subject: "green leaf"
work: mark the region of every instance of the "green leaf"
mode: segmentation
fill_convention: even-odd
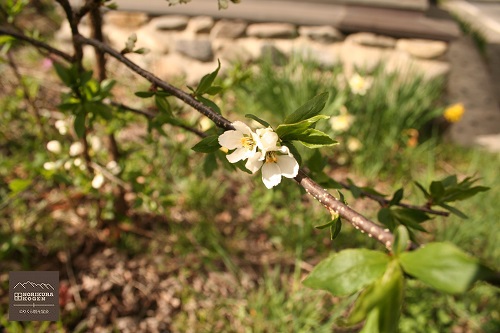
[[[12,194],[16,194],[21,192],[25,190],[32,184],[32,180],[30,179],[15,179],[11,181],[10,181],[8,187],[9,185],[9,188],[12,192]]]
[[[62,65],[55,61],[53,63],[54,68],[56,72],[59,77],[63,82],[68,87],[72,85],[72,77],[70,73],[70,68],[68,68]]]
[[[299,122],[303,120],[311,118],[319,114],[324,107],[329,96],[328,92],[326,92],[316,96],[301,106],[295,111],[291,114],[286,117],[284,121],[285,124],[291,124]]]
[[[440,201],[441,197],[443,196],[445,192],[445,188],[442,182],[440,181],[432,181],[430,187],[430,193],[432,197],[436,202]]]
[[[210,177],[217,168],[218,164],[217,163],[217,159],[215,154],[214,153],[211,153],[207,154],[203,164],[203,171],[206,177]]]
[[[377,217],[379,221],[380,222],[386,226],[389,230],[393,231],[396,227],[396,223],[394,217],[390,208],[386,207],[379,209],[379,211]]]
[[[219,107],[212,101],[208,99],[201,96],[197,96],[197,99],[203,104],[208,107],[209,107],[215,112],[219,114],[221,114],[221,111]]]
[[[251,119],[255,120],[256,121],[260,124],[267,128],[267,127],[271,127],[269,123],[260,118],[255,115],[251,114],[245,114],[245,117]]]
[[[220,86],[211,86],[211,87],[207,89],[205,93],[213,96],[218,94],[224,89]]]
[[[393,197],[389,203],[389,206],[395,205],[399,204],[403,197],[404,193],[404,189],[403,188],[399,188],[394,194]]]
[[[415,181],[416,182],[414,182],[417,187],[421,190],[426,198],[426,199],[430,199],[431,197],[431,196],[423,186],[419,183]]]
[[[135,95],[136,96],[142,98],[149,98],[156,94],[155,93],[154,91],[139,91],[134,93]]]
[[[456,208],[451,206],[444,203],[439,204],[439,205],[447,210],[463,219],[467,219],[468,217],[468,216]]]
[[[321,173],[324,168],[327,164],[327,160],[326,159],[321,153],[319,150],[314,150],[313,153],[306,163],[311,172],[316,173]],[[317,178],[316,181],[318,181]]]
[[[208,74],[207,74],[201,79],[199,84],[195,91],[195,95],[200,96],[198,95],[202,95],[207,92],[212,85],[220,69],[220,62],[218,59],[218,66],[216,70]]]
[[[309,118],[296,123],[290,124],[282,124],[277,127],[276,132],[282,140],[295,140],[297,135],[300,135],[313,125],[318,121],[322,119],[328,119],[330,116],[322,115],[316,115],[316,116]]]
[[[340,233],[342,225],[341,219],[339,215],[334,221],[334,225],[333,223],[330,227],[330,238],[332,241],[337,238],[337,237]]]
[[[472,284],[478,280],[486,278],[492,274],[491,270],[480,264],[478,260],[470,256],[454,245],[449,243],[430,243],[423,247],[411,252],[402,253],[399,258],[404,271],[408,274],[418,279],[434,288],[443,292],[454,294],[463,293],[472,286]]]
[[[155,95],[155,103],[158,108],[160,112],[168,114],[170,116],[172,116],[172,113],[170,105],[165,97],[162,97],[158,95]]]
[[[392,251],[395,256],[397,256],[407,250],[410,243],[410,238],[408,230],[405,226],[401,225],[396,228],[396,230],[394,236],[394,242],[392,247]]]
[[[220,147],[219,143],[218,142],[218,135],[212,135],[205,138],[204,138],[200,141],[194,146],[192,148],[193,151],[204,153],[211,153],[217,151]]]
[[[77,114],[74,121],[74,128],[76,135],[77,133],[78,138],[82,138],[84,135],[86,128],[86,113],[82,111]]]
[[[329,136],[325,133],[315,129],[308,129],[300,135],[295,136],[295,140],[299,141],[301,143],[305,146],[312,149],[328,146],[336,145],[338,142],[334,140]]]
[[[370,329],[364,332],[377,332],[390,333],[397,332],[398,324],[402,306],[403,296],[404,278],[400,267],[397,260],[393,260],[388,266],[382,277],[378,279],[361,293],[355,304],[353,309],[347,319],[347,324],[356,324],[368,318],[369,318],[368,324]]]
[[[358,291],[381,276],[386,269],[390,259],[386,254],[376,251],[364,249],[348,249],[335,254],[320,262],[307,277],[303,282],[306,286],[315,289],[321,289],[326,290],[336,296],[342,296],[349,295]]]
[[[391,212],[393,217],[402,224],[410,228],[418,230],[424,232],[428,232],[419,224],[431,219],[429,216],[423,212],[417,210],[406,208],[398,208],[396,209],[392,209]]]

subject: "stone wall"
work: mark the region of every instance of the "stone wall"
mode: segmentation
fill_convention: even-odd
[[[286,56],[298,55],[307,56],[326,66],[342,63],[347,74],[350,75],[358,68],[369,71],[381,62],[385,63],[389,71],[397,70],[405,73],[409,71],[420,72],[428,79],[448,74],[450,67],[446,58],[448,46],[446,42],[440,41],[409,39],[400,39],[363,32],[345,35],[331,26],[300,26],[282,23],[254,23],[237,20],[222,19],[218,20],[205,16],[190,17],[174,15],[151,17],[143,13],[121,12],[112,11],[105,14],[104,33],[113,47],[122,50],[130,34],[136,33],[138,40],[136,46],[148,48],[150,52],[146,55],[130,54],[128,56],[161,78],[167,80],[184,75],[189,84],[196,84],[202,76],[216,68],[219,58],[224,72],[234,61],[252,62],[263,56],[266,52],[277,52]],[[69,25],[63,25],[56,36],[58,40],[69,47],[70,35]],[[81,33],[88,36],[90,28],[82,25]]]

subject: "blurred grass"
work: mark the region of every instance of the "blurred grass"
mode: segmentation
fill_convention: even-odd
[[[107,246],[116,246],[131,257],[160,258],[158,268],[165,270],[169,260],[178,259],[186,260],[181,272],[188,276],[182,295],[183,309],[174,315],[172,327],[177,331],[258,332],[332,332],[348,332],[333,323],[344,310],[347,304],[324,293],[303,288],[299,282],[309,268],[332,251],[358,246],[381,247],[346,225],[337,241],[331,242],[327,231],[315,230],[314,225],[325,223],[329,216],[320,205],[309,198],[291,180],[284,180],[276,190],[265,190],[258,175],[250,176],[241,172],[228,173],[221,168],[208,179],[203,172],[204,156],[188,150],[198,139],[169,126],[168,137],[153,134],[123,142],[124,160],[122,178],[132,185],[136,195],[132,200],[134,212],[164,217],[166,222],[151,223],[152,239],[125,232],[117,242],[108,239]],[[498,225],[500,188],[500,155],[441,143],[439,137],[431,137],[416,146],[407,145],[406,131],[411,128],[424,133],[431,119],[442,112],[440,82],[425,83],[418,77],[399,78],[385,73],[382,66],[364,76],[373,76],[373,85],[364,96],[351,91],[340,67],[322,68],[313,63],[294,58],[290,63],[278,67],[268,62],[260,63],[258,72],[235,70],[236,78],[226,78],[225,84],[228,89],[219,101],[225,110],[233,110],[228,119],[242,119],[245,113],[254,113],[276,125],[287,114],[318,93],[330,91],[330,99],[326,107],[327,115],[338,116],[343,104],[356,120],[344,133],[333,132],[326,121],[321,126],[343,141],[342,146],[321,150],[328,158],[330,171],[335,172],[342,166],[349,167],[348,177],[370,184],[382,183],[384,189],[394,190],[404,185],[417,204],[422,198],[410,181],[415,180],[425,184],[446,174],[475,175],[492,190],[460,204],[459,208],[470,216],[466,221],[452,216],[447,219],[437,218],[425,225],[431,232],[424,240],[447,240],[482,258],[492,266],[498,265],[500,257]],[[36,268],[36,262],[66,248],[78,249],[80,239],[65,233],[67,226],[42,207],[33,216],[33,201],[50,204],[36,193],[59,192],[66,196],[82,188],[41,177],[39,170],[44,161],[52,158],[38,138],[30,134],[24,124],[35,122],[28,114],[17,112],[22,100],[18,95],[0,98],[5,156],[0,157],[0,178],[2,201],[8,194],[8,181],[28,175],[35,180],[33,198],[22,194],[1,209],[2,218],[19,226],[12,237],[13,229],[7,224],[0,225],[0,238],[10,240],[9,249],[0,248],[0,256],[11,263],[24,260],[25,268]],[[441,332],[452,331],[493,333],[499,326],[499,291],[487,285],[479,285],[465,295],[454,297],[439,294],[421,284],[410,281],[400,332]],[[232,291],[221,297],[217,290],[208,295],[192,287],[191,282],[198,277],[209,285],[212,274],[229,274],[235,282]],[[96,201],[110,202],[112,195],[84,192],[92,200],[84,206],[90,235],[98,225]],[[13,332],[23,329],[35,332],[43,327],[3,322]],[[364,146],[358,151],[350,151],[345,144],[349,138],[358,138]],[[374,216],[375,212],[360,204],[362,214]],[[140,221],[130,218],[127,223],[146,228]],[[68,178],[84,183],[84,178],[68,173]],[[145,125],[142,119],[130,117],[127,121]],[[52,331],[69,331],[57,325]],[[184,111],[184,116],[196,119],[195,115]]]

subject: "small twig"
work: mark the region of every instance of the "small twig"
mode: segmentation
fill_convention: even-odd
[[[111,181],[122,187],[126,190],[130,192],[134,191],[133,190],[133,189],[130,185],[114,175],[104,167],[94,162],[91,162],[92,167],[96,170],[98,171],[105,177]]]
[[[395,205],[397,206],[417,210],[427,213],[446,217],[450,215],[450,213],[445,211],[441,211],[432,209],[426,206],[420,206],[408,204],[400,202]],[[387,206],[391,200],[387,199],[383,197],[367,191],[360,189],[361,197],[366,197],[375,201],[379,203],[383,207]],[[335,181],[339,184],[344,188],[349,190],[352,186],[341,181]]]
[[[36,100],[31,97],[27,86],[26,85],[10,52],[7,52],[7,56],[9,64],[13,71],[16,78],[20,85],[24,95],[25,99],[30,106],[32,110],[36,120],[36,122],[39,128],[41,137],[43,141],[46,141],[46,136],[39,110],[36,104]]]
[[[99,41],[92,39],[86,38],[80,35],[75,36],[75,38],[78,42],[96,47],[118,60],[135,72],[160,88],[186,103],[213,121],[218,126],[227,130],[235,130],[230,121],[195,99],[193,96],[171,85],[160,79],[150,72],[145,70],[127,58],[118,51]]]
[[[70,55],[51,46],[43,42],[27,36],[23,34],[7,28],[0,26],[0,35],[8,35],[20,40],[27,42],[32,45],[40,49],[42,49],[63,59],[69,62],[73,62],[74,58]]]

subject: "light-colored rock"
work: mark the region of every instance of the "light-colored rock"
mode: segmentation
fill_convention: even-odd
[[[157,58],[151,65],[151,69],[155,74],[155,75],[164,80],[168,81],[177,80],[175,79],[185,78],[186,72],[190,67],[193,61],[181,55],[176,53],[171,54],[165,55]]]
[[[368,71],[372,71],[378,65],[383,61],[387,59],[388,52],[381,48],[364,46],[347,41],[342,44],[340,55],[341,60],[344,66],[344,71],[347,76],[351,76],[354,72],[356,68]]]
[[[396,39],[390,37],[367,32],[359,32],[361,33],[356,33],[349,35],[346,39],[347,41],[355,43],[360,45],[367,46],[387,48],[394,48],[396,45]]]
[[[246,48],[235,42],[231,40],[224,39],[222,40],[214,41],[213,45],[216,52],[216,58],[220,58],[222,60],[232,63],[237,62],[248,63],[253,59],[252,55]]]
[[[499,134],[483,135],[478,136],[474,142],[481,146],[492,152],[496,152],[500,153],[500,132]]]
[[[213,27],[214,25],[214,20],[212,17],[208,16],[198,16],[190,19],[187,27],[186,30],[195,34],[209,33]]]
[[[407,52],[413,56],[424,59],[434,59],[444,55],[447,50],[447,43],[442,41],[438,41],[417,39],[399,39],[397,42],[396,48],[403,51]]]
[[[299,35],[307,38],[311,40],[320,42],[329,43],[342,40],[343,36],[341,32],[331,26],[300,26],[299,29]]]
[[[154,29],[163,31],[164,30],[183,30],[187,27],[189,20],[188,16],[172,15],[167,16],[161,16],[153,19],[147,24],[154,28]]]
[[[149,19],[148,15],[144,13],[137,12],[108,11],[104,16],[104,20],[105,24],[109,24],[128,29],[131,29],[139,27],[147,23]]]
[[[175,42],[175,50],[180,53],[188,57],[204,62],[211,61],[213,58],[213,53],[211,41],[207,39],[180,39]]]
[[[321,66],[326,67],[330,67],[340,63],[341,43],[336,43],[327,45],[319,43],[308,43],[308,45],[300,46],[293,49],[293,56],[297,56],[302,58],[311,60],[317,62]]]
[[[163,31],[155,29],[154,25],[149,25],[149,24],[142,27],[135,32],[137,36],[136,48],[141,48],[143,47],[149,49],[151,53],[162,54],[168,53],[171,49],[171,46],[173,42],[175,37],[175,33],[170,31]],[[123,46],[124,46],[127,39],[123,40]]]
[[[416,60],[416,67],[418,67],[423,75],[425,79],[430,80],[442,77],[446,77],[449,73],[451,68],[449,63],[443,61],[431,60]]]
[[[228,38],[233,39],[238,38],[244,35],[247,27],[247,23],[243,21],[237,20],[219,20],[214,26],[211,32],[211,38]]]
[[[256,23],[248,26],[246,31],[247,35],[252,37],[267,38],[294,38],[297,34],[296,28],[294,25],[285,23]]]
[[[249,53],[251,57],[251,60],[254,61],[260,58],[261,56],[262,47],[265,43],[265,40],[257,38],[252,37],[249,37],[245,38],[241,38],[236,41],[237,46],[246,49]]]

